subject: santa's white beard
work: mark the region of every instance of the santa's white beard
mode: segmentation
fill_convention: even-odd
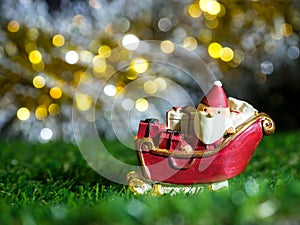
[[[195,133],[200,140],[205,144],[211,144],[215,142],[225,135],[225,131],[229,128],[233,126],[233,124],[231,118],[225,115],[216,115],[210,118],[206,112],[198,112],[195,116],[194,121],[194,125]]]

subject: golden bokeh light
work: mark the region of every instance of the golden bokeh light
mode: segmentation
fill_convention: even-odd
[[[129,67],[126,74],[127,79],[132,80],[134,80],[138,77],[139,73],[138,73],[134,70]]]
[[[212,43],[211,43],[208,48],[208,52],[211,57],[216,59],[219,58],[220,58],[221,48],[222,50],[222,45],[216,42]]]
[[[4,45],[6,51],[9,56],[13,56],[17,54],[18,53],[18,49],[16,44],[14,42],[10,41],[9,41],[5,43],[5,47]]]
[[[200,17],[202,14],[202,12],[200,8],[199,9],[199,4],[191,4],[188,8],[188,12],[191,17],[196,18]]]
[[[36,28],[29,28],[26,33],[27,38],[29,41],[33,41],[33,42],[37,40],[39,36],[39,30]]]
[[[22,107],[18,109],[17,114],[17,118],[22,121],[25,121],[29,119],[30,117],[30,113],[29,109],[25,107]]]
[[[234,56],[233,61],[238,64],[242,63],[243,62],[245,58],[245,54],[242,50],[238,49],[237,49],[235,50],[234,51]]]
[[[36,108],[35,112],[35,116],[37,120],[43,120],[47,117],[48,113],[47,107],[44,105],[40,105]]]
[[[76,102],[76,106],[78,109],[82,111],[86,111],[90,109],[92,105],[92,99],[90,95],[85,94],[81,93],[82,94],[77,94],[75,97]]]
[[[222,48],[220,52],[220,57],[222,61],[223,59],[223,61],[227,62],[231,61],[234,57],[234,53],[232,49],[228,47],[223,47],[225,48]]]
[[[290,36],[293,32],[293,29],[291,25],[287,23],[285,23],[281,25],[280,28],[280,32],[282,36],[286,37]]]
[[[207,20],[206,19],[205,24],[208,28],[213,29],[217,28],[219,24],[219,22],[218,18],[213,18],[215,19]]]
[[[36,50],[34,50],[30,52],[29,55],[29,60],[32,64],[36,64],[41,62],[42,60],[42,53],[41,55],[40,51]]]
[[[185,38],[183,42],[183,47],[191,51],[192,51],[196,49],[198,44],[196,39],[193,37],[189,36]]]
[[[167,88],[167,84],[166,80],[162,77],[158,77],[160,78],[156,78],[154,81],[156,84],[159,91],[163,91]]]
[[[32,42],[27,42],[25,45],[25,50],[28,54],[29,53],[32,51],[37,49],[37,47],[36,43]]]
[[[52,39],[52,44],[57,47],[61,47],[65,44],[65,40],[64,36],[60,34],[56,34]]]
[[[211,0],[199,0],[199,6],[202,11],[207,12],[207,8],[208,4]]]
[[[138,73],[142,73],[146,72],[149,66],[149,64],[147,60],[143,58],[137,58],[133,60],[131,64],[132,69]]]
[[[60,114],[60,106],[58,104],[52,103],[54,104],[50,104],[48,108],[48,111],[51,116],[56,116]]]
[[[20,28],[20,24],[17,22],[19,21],[13,20],[9,22],[7,26],[8,31],[12,32],[13,33],[18,32]]]
[[[215,1],[209,1],[209,3],[207,5],[207,12],[212,15],[218,15],[216,14],[220,13],[221,9],[221,6],[219,2]]]
[[[62,90],[58,87],[54,87],[50,89],[50,96],[54,99],[58,99],[62,97]]]
[[[93,61],[93,69],[94,73],[101,73],[105,72],[107,64],[106,66],[106,60],[98,55],[94,57],[92,61]]]
[[[199,38],[198,38],[200,42],[207,43],[209,43],[211,41],[212,37],[212,33],[209,29],[205,28],[204,28],[200,30],[199,34]]]
[[[216,15],[221,12],[221,5],[218,1],[214,0],[200,0],[199,3],[200,9],[205,12],[209,13],[211,15]]]
[[[145,82],[144,85],[144,89],[145,93],[150,94],[155,94],[157,92],[158,88],[156,82],[151,80],[149,80]]]
[[[139,112],[143,112],[147,111],[147,110],[149,106],[149,104],[147,100],[143,98],[140,98],[136,100],[135,103],[135,107]]]
[[[38,62],[40,63],[32,64],[32,66],[33,70],[39,72],[44,70],[45,66],[45,65],[43,61]]]
[[[109,46],[105,45],[101,46],[98,50],[98,53],[101,58],[106,58],[110,57],[111,53],[111,48]]]
[[[164,40],[166,41],[162,41],[160,45],[161,50],[165,53],[168,54],[172,53],[173,52],[175,48],[173,42],[172,42],[168,40]]]
[[[38,75],[39,76],[35,76],[33,79],[33,84],[35,88],[43,88],[45,86],[46,82],[44,78],[42,76]]]

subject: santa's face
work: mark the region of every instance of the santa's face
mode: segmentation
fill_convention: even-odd
[[[232,127],[232,121],[230,115],[230,109],[228,108],[222,108],[210,107],[206,105],[200,103],[197,109],[198,113],[196,115],[194,120],[194,124],[195,132],[199,139],[205,144],[212,144],[224,136],[225,133],[228,128]]]

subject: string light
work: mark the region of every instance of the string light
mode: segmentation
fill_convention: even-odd
[[[111,53],[111,48],[109,46],[105,45],[101,46],[98,50],[98,53],[100,57],[105,58],[106,58],[110,57]]]
[[[202,14],[202,13],[201,9],[200,9],[198,4],[191,4],[188,8],[188,12],[191,17],[196,18],[200,17]]]
[[[62,97],[62,90],[58,87],[54,87],[50,89],[50,96],[54,99],[58,99]]]
[[[42,76],[38,75],[39,76],[35,76],[33,80],[33,83],[34,87],[38,88],[42,88],[44,87],[46,83],[44,78]]]
[[[47,107],[45,105],[41,105],[37,107],[35,111],[35,116],[37,120],[43,120],[47,117],[48,113]]]
[[[132,69],[138,73],[142,73],[146,72],[149,66],[149,64],[147,60],[143,58],[136,58],[138,59],[134,59],[131,64]]]
[[[157,85],[155,81],[149,80],[150,81],[146,81],[144,84],[144,89],[145,93],[150,94],[154,94],[156,93],[158,89]]]
[[[234,56],[234,53],[232,49],[228,47],[223,47],[225,48],[222,48],[220,52],[220,56],[221,60],[222,60],[226,62],[228,62],[232,60]]]
[[[34,64],[37,64],[41,62],[42,60],[42,55],[38,50],[34,50],[30,52],[29,55],[29,61]]]
[[[65,56],[65,61],[70,64],[76,64],[78,62],[79,58],[79,56],[77,52],[73,50],[69,51],[68,51]]]
[[[65,40],[64,36],[60,34],[56,34],[53,38],[52,40],[52,44],[57,47],[62,47],[64,45],[65,41]]]
[[[92,100],[91,96],[90,96],[86,94],[80,93],[82,94],[78,94],[75,96],[76,106],[77,108],[82,111],[86,111],[90,109],[92,105]]]
[[[222,45],[216,42],[212,43],[211,43],[208,48],[208,52],[211,57],[216,59],[219,58],[220,58],[220,54],[222,49]]]
[[[30,117],[30,113],[29,109],[25,107],[22,107],[18,109],[17,114],[17,118],[22,121],[25,121],[29,119]]]
[[[136,50],[138,48],[139,44],[139,40],[135,35],[131,34],[128,34],[123,37],[122,42],[123,47],[129,50]]]
[[[19,31],[20,27],[19,23],[17,22],[19,21],[13,20],[9,22],[7,26],[7,28],[10,32],[14,33]]]
[[[143,112],[147,111],[147,110],[149,106],[149,104],[147,100],[143,98],[140,98],[136,100],[135,103],[135,107],[139,112]]]
[[[160,46],[161,49],[164,53],[169,54],[173,52],[175,48],[173,42],[172,42],[169,40],[164,40],[166,41],[162,41],[160,45]]]

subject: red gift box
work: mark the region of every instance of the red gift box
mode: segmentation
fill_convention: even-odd
[[[163,149],[174,150],[182,150],[182,147],[186,146],[188,143],[184,140],[183,135],[178,131],[169,129],[165,129],[167,130],[162,131],[161,136],[160,134],[159,148]]]
[[[154,138],[158,136],[164,128],[164,125],[160,123],[158,119],[150,118],[148,118],[148,119],[140,121],[139,128],[137,136],[137,138],[141,138],[146,137]]]

